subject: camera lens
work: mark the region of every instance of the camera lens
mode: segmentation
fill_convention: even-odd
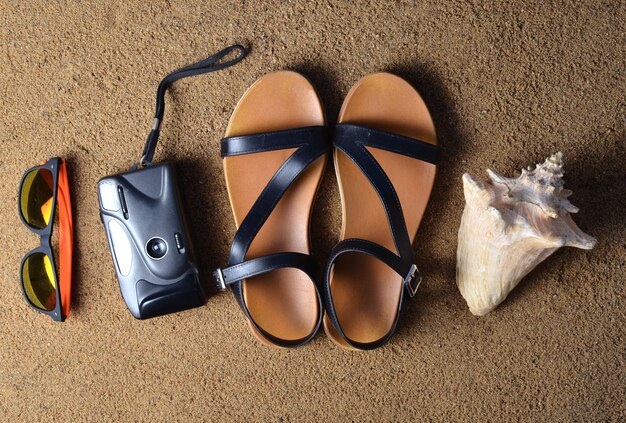
[[[152,258],[157,260],[162,258],[166,255],[167,251],[167,243],[163,239],[155,237],[149,240],[146,245],[147,254]]]

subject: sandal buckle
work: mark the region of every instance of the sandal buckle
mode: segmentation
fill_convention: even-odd
[[[422,281],[422,277],[416,265],[412,264],[411,268],[410,268],[408,273],[403,282],[407,290],[409,297],[412,298],[414,297]]]
[[[223,291],[226,289],[226,285],[223,274],[222,270],[223,269],[217,268],[213,274],[215,283],[217,288],[219,291]]]

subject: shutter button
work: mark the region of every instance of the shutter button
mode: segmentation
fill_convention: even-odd
[[[174,234],[176,246],[178,250],[179,253],[181,254],[185,253],[185,247],[184,249],[183,239],[181,234],[177,232],[177,233]]]

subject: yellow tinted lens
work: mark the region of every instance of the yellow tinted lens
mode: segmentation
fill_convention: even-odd
[[[24,218],[29,225],[37,229],[43,229],[49,224],[52,214],[53,190],[53,175],[51,171],[47,169],[36,169],[29,172],[24,179],[20,195],[20,204],[21,212]]]
[[[37,253],[30,255],[25,261],[22,270],[23,283],[26,295],[30,301],[34,306],[43,310],[50,311],[54,309],[56,304],[56,279],[50,259],[45,253]]]

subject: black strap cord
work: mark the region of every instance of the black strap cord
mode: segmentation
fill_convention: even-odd
[[[151,165],[160,132],[160,126],[163,119],[165,106],[165,91],[176,81],[186,77],[198,75],[225,69],[238,63],[245,58],[247,52],[243,46],[239,45],[232,45],[209,57],[201,61],[179,69],[172,72],[165,77],[160,83],[157,89],[156,102],[156,109],[155,116],[151,130],[149,134],[139,163],[132,168],[135,168]],[[237,51],[237,56],[233,59],[221,62],[219,61],[234,51]]]

